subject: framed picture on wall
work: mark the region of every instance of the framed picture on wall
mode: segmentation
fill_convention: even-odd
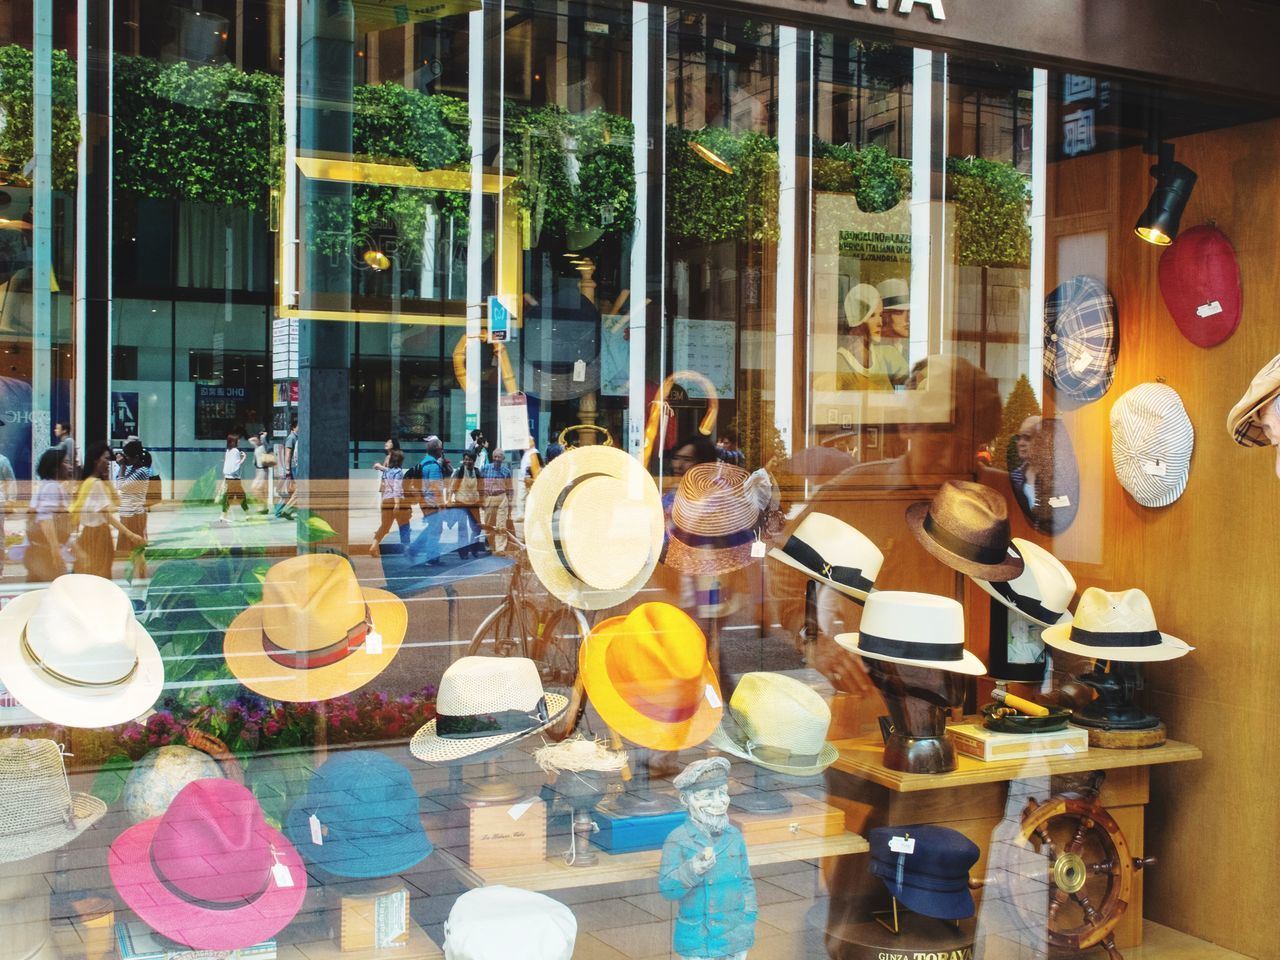
[[[1014,614],[994,599],[990,599],[990,626],[989,649],[987,661],[988,675],[991,679],[1025,683],[1043,683],[1047,661],[1047,649],[1041,637],[1043,627]]]

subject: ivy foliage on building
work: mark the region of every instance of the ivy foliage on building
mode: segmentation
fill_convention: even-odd
[[[948,199],[953,200],[958,210],[955,239],[958,262],[962,265],[993,266],[1028,266],[1030,261],[1030,229],[1028,221],[1028,180],[1011,165],[976,157],[947,159]]]
[[[32,95],[33,53],[20,45],[0,46],[0,170],[11,178],[20,176],[33,154],[33,99]],[[76,68],[66,51],[53,51],[51,76],[53,188],[62,191],[75,190],[79,136],[76,112]]]

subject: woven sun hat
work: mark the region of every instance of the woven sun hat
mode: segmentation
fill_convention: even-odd
[[[825,740],[831,721],[830,708],[821,696],[801,681],[777,673],[751,672],[742,676],[733,694],[720,724],[708,738],[709,744],[720,750],[777,773],[794,776],[808,776],[822,772],[838,758],[838,750]]]
[[[579,672],[589,698],[608,727],[637,745],[660,750],[677,750],[698,745],[707,739],[720,721],[723,710],[719,682],[707,656],[706,638],[695,621],[680,609],[664,602],[643,603],[627,614],[599,622],[579,649]]]
[[[0,610],[0,683],[25,707],[46,721],[69,727],[102,728],[126,722],[148,711],[159,697],[164,679],[163,664],[155,642],[136,618],[130,598],[110,580],[91,575],[69,574],[56,578],[47,589],[21,594]]]
[[[1237,444],[1244,446],[1270,446],[1271,442],[1260,421],[1266,407],[1280,396],[1280,354],[1262,367],[1254,377],[1245,393],[1228,414],[1227,421],[1228,430]]]
[[[963,607],[954,599],[929,594],[897,591],[881,591],[870,594],[865,605],[858,632],[836,635],[837,644],[865,658],[977,676],[986,673],[985,666],[974,654],[964,648],[965,633]]]
[[[524,528],[529,560],[535,573],[546,589],[564,603],[583,609],[604,609],[626,602],[648,582],[662,551],[664,520],[660,494],[654,480],[637,459],[617,448],[593,445],[574,448],[555,458],[537,476],[526,498]]]
[[[336,876],[352,878],[385,877],[411,869],[434,850],[419,816],[420,802],[408,770],[394,760],[375,751],[357,750],[336,754],[319,767],[309,782],[306,794],[293,806],[284,823],[284,833],[309,862]]]
[[[237,615],[224,637],[224,653],[229,670],[249,689],[275,700],[293,702],[319,702],[352,692],[380,674],[396,656],[407,630],[407,613],[404,601],[385,591],[360,585],[348,559],[336,554],[308,554],[286,559],[272,566],[265,575],[262,601]]]
[[[291,921],[301,907],[307,887],[307,873],[297,852],[282,834],[268,825],[252,792],[227,779],[205,779],[191,783],[180,792],[164,814],[126,829],[111,846],[108,861],[111,879],[120,897],[150,928],[175,941],[200,950],[239,950],[273,937]]]
[[[864,600],[872,588],[883,562],[883,554],[873,542],[854,527],[833,516],[818,512],[810,512],[799,523],[782,547],[770,548],[769,556],[802,572],[812,579],[826,584],[858,601]]]
[[[1023,571],[1023,558],[1010,551],[1011,541],[1006,501],[991,488],[975,482],[947,480],[943,483],[932,501],[913,504],[906,512],[907,522],[916,538],[928,552],[945,564],[967,575],[994,581],[1006,581],[1018,577]]]
[[[1242,293],[1240,268],[1230,240],[1214,226],[1201,225],[1182,232],[1162,253],[1158,269],[1159,286],[1165,304],[1183,336],[1198,347],[1212,347],[1230,338],[1240,323],[1242,308]]]
[[[1006,607],[1033,622],[1046,627],[1070,622],[1072,618],[1068,609],[1076,591],[1076,584],[1070,572],[1052,553],[1035,543],[1019,538],[1013,538],[1011,549],[1024,559],[1024,572],[1011,581],[987,581],[976,577],[972,578],[980,588]]]
[[[1145,383],[1132,388],[1119,398],[1110,413],[1112,436],[1112,461],[1117,478],[1138,504],[1148,507],[1169,506],[1180,497],[1187,484],[1194,445],[1194,430],[1181,399],[1174,389],[1163,383]]]
[[[1151,662],[1177,659],[1195,649],[1178,638],[1159,632],[1151,602],[1140,588],[1111,593],[1091,586],[1081,596],[1072,622],[1052,626],[1043,631],[1042,638],[1047,645],[1059,650],[1085,657],[1122,662]]]
[[[1061,393],[1077,401],[1090,402],[1101,398],[1111,386],[1118,353],[1119,341],[1114,300],[1101,281],[1091,276],[1079,275],[1061,284],[1046,299],[1044,314],[1044,342],[1043,365],[1046,374]]]
[[[410,743],[411,753],[420,760],[436,763],[454,762],[508,744],[546,728],[560,717],[568,706],[568,698],[560,694],[544,692],[536,664],[528,658],[469,656],[458,659],[445,670],[440,681],[436,702],[437,716],[416,732]]]
[[[132,823],[136,823],[162,815],[182,789],[194,780],[222,778],[224,774],[219,764],[206,753],[183,745],[171,744],[149,752],[135,763],[126,780],[122,797],[123,805]]]
[[[682,573],[691,575],[727,573],[750,565],[752,545],[756,539],[760,513],[747,488],[750,473],[739,467],[722,461],[694,465],[681,478],[672,506],[664,564]]]
[[[61,848],[97,822],[107,812],[105,803],[92,795],[73,792],[70,787],[62,751],[54,741],[12,738],[0,740],[0,863],[11,863]]]
[[[444,960],[572,960],[578,925],[570,908],[543,894],[501,885],[492,885],[466,891],[457,898],[444,925]]]

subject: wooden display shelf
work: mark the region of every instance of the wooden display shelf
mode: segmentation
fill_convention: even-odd
[[[1203,751],[1192,745],[1170,740],[1159,747],[1127,750],[1096,748],[1074,755],[985,762],[959,754],[956,771],[940,774],[913,774],[890,770],[883,763],[884,742],[877,737],[835,741],[841,755],[832,767],[897,792],[904,793],[1004,782],[1021,778],[1148,766],[1201,759]]]
[[[537,865],[486,868],[472,871],[485,885],[505,884],[535,891],[544,891],[595,886],[647,879],[656,879],[661,857],[661,850],[640,851],[618,854],[597,850],[598,862],[592,867],[567,866],[559,852]],[[870,849],[864,837],[847,831],[836,836],[822,837],[807,837],[781,842],[748,845],[748,861],[754,866],[863,853]]]

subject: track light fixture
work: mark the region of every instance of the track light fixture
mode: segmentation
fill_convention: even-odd
[[[1156,186],[1145,209],[1135,225],[1135,233],[1144,240],[1155,245],[1164,246],[1171,244],[1177,235],[1181,217],[1197,179],[1197,174],[1186,166],[1174,160],[1174,148],[1172,144],[1160,143],[1156,151],[1159,162],[1150,168],[1150,175],[1156,179]]]

